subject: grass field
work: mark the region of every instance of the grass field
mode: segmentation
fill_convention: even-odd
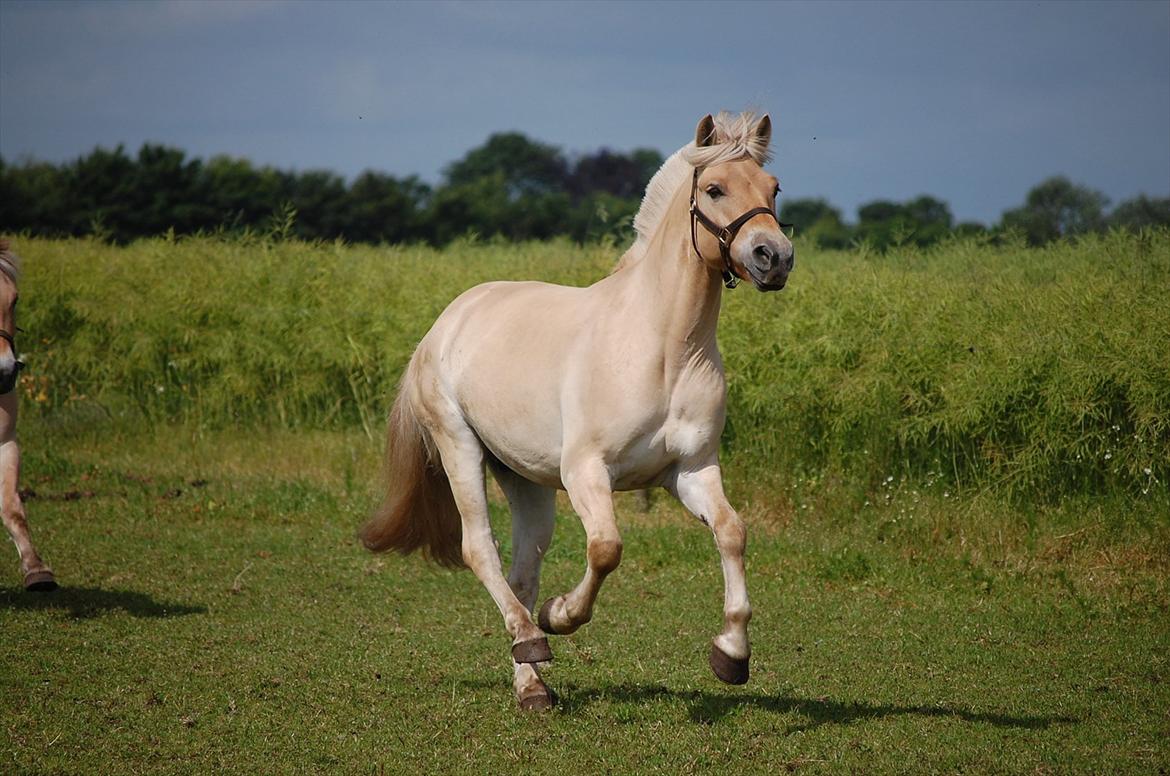
[[[0,772],[28,773],[353,772],[358,773],[903,772],[1160,772],[1170,768],[1170,509],[1164,477],[1169,398],[1157,342],[1166,325],[1170,238],[1154,236],[1151,249],[1125,237],[1045,252],[964,245],[890,262],[844,254],[805,257],[786,296],[729,295],[721,336],[733,382],[728,491],[749,522],[748,575],[754,605],[752,682],[740,689],[719,684],[706,666],[706,648],[720,625],[721,573],[709,534],[662,495],[645,512],[632,495],[618,499],[624,561],[603,589],[594,621],[573,636],[552,639],[556,660],[545,675],[560,701],[551,715],[520,715],[511,696],[507,638],[487,594],[470,574],[439,571],[419,559],[369,555],[353,536],[374,499],[383,396],[427,321],[462,287],[487,277],[529,274],[583,283],[610,264],[613,250],[564,246],[463,246],[464,254],[303,246],[151,241],[119,250],[91,243],[34,241],[25,247],[24,344],[32,367],[25,383],[24,484],[34,537],[64,586],[51,596],[21,592],[14,551],[0,566]],[[562,592],[577,581],[585,561],[582,529],[564,503],[543,579],[543,593]],[[1002,393],[1024,375],[1029,388],[995,412],[974,394],[980,380]],[[947,351],[973,321],[983,321],[973,366]],[[1084,416],[1069,448],[1051,416],[1066,405]],[[961,301],[987,282],[987,267],[1003,270],[984,304]],[[495,493],[493,516],[506,560],[507,518]],[[1092,297],[1078,272],[1104,254]],[[979,409],[963,424],[953,397],[971,397]],[[784,399],[817,416],[791,419],[776,409]],[[893,368],[890,356],[917,353],[916,367]],[[889,445],[860,456],[849,445],[882,441]],[[831,408],[853,414],[847,428],[832,425]],[[954,435],[920,432],[931,419]],[[744,336],[765,323],[775,337]],[[933,303],[948,288],[951,313]],[[821,433],[799,449],[793,435]],[[867,390],[877,409],[860,415]],[[917,404],[898,390],[917,385]]]

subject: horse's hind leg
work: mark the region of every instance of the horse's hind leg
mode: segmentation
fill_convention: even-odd
[[[555,521],[555,491],[526,480],[497,462],[493,462],[493,472],[508,500],[512,516],[512,562],[507,580],[513,592],[527,610],[532,613],[538,594],[541,564],[551,540]],[[551,693],[543,681],[535,664],[514,661],[514,691],[521,708],[528,710],[538,710],[550,708],[553,702]]]
[[[566,473],[564,480],[569,497],[585,528],[587,539],[587,568],[582,580],[570,593],[547,600],[541,608],[538,619],[543,631],[555,634],[570,634],[591,619],[594,604],[603,580],[620,564],[622,544],[616,525],[613,509],[611,482],[604,466],[598,461],[594,464],[575,468]]]
[[[18,551],[25,590],[36,592],[54,591],[58,586],[53,573],[39,556],[30,538],[24,507],[18,491],[20,460],[19,449],[15,440],[9,440],[0,445],[0,476],[2,480],[0,487],[0,516]]]
[[[725,585],[724,598],[724,629],[714,640],[710,656],[710,665],[717,677],[726,683],[741,684],[748,682],[750,650],[747,628],[752,613],[747,593],[744,560],[746,529],[742,520],[728,502],[723,490],[719,463],[712,462],[695,471],[678,473],[672,490],[687,509],[712,529],[721,560]]]
[[[474,432],[465,425],[432,430],[462,523],[462,553],[464,560],[490,594],[503,616],[507,631],[513,637],[512,656],[517,663],[534,663],[552,660],[547,640],[531,620],[530,613],[513,592],[503,574],[500,560],[491,531],[485,488],[484,451]]]

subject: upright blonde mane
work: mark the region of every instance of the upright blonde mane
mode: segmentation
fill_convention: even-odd
[[[696,167],[704,167],[748,157],[762,166],[770,160],[771,156],[767,141],[756,134],[755,129],[759,118],[751,111],[735,115],[722,111],[714,118],[715,138],[712,144],[698,148],[693,140],[669,157],[651,179],[633,223],[637,236],[635,241],[622,257],[613,271],[618,271],[641,258],[651,238],[664,219],[675,194],[684,183],[688,183]]]

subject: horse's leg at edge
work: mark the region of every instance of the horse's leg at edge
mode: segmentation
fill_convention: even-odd
[[[462,554],[465,562],[485,587],[501,612],[508,632],[513,638],[512,655],[515,662],[528,663],[546,662],[552,659],[547,640],[531,619],[530,613],[514,594],[503,574],[499,555],[491,532],[485,486],[484,449],[474,433],[466,424],[455,428],[434,429],[432,433],[448,477],[454,499],[461,516],[462,530]]]
[[[724,628],[714,639],[710,656],[711,668],[719,679],[730,684],[743,684],[748,681],[750,650],[747,627],[752,614],[747,592],[744,559],[746,540],[746,525],[728,502],[724,493],[718,462],[711,462],[696,470],[678,473],[671,489],[689,511],[712,529],[720,556],[725,585],[724,596]]]
[[[571,470],[563,478],[572,505],[582,521],[587,536],[587,567],[582,581],[569,593],[546,600],[537,617],[541,627],[547,633],[566,635],[573,632],[591,619],[594,602],[603,581],[620,563],[622,552],[622,543],[614,517],[611,481],[604,465],[598,460]]]
[[[20,454],[18,442],[10,436],[0,444],[0,516],[18,551],[25,590],[33,592],[46,592],[55,590],[58,586],[53,573],[39,556],[31,540],[22,499],[19,494]]]
[[[551,541],[555,523],[555,491],[527,480],[500,464],[494,462],[492,469],[497,481],[507,497],[512,515],[512,561],[508,579],[512,591],[529,612],[533,611],[538,594],[541,563]],[[520,707],[526,710],[545,710],[553,705],[552,694],[541,678],[536,664],[514,661],[514,692]]]

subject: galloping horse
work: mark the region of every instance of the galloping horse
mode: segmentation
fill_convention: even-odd
[[[23,365],[17,356],[15,342],[16,325],[15,320],[18,295],[19,259],[11,252],[8,241],[0,240],[0,479],[0,515],[18,550],[24,587],[27,591],[43,592],[57,589],[57,583],[52,571],[42,561],[31,542],[23,505],[19,492],[20,452],[15,430],[18,410],[18,393],[15,389],[19,372]]]
[[[602,580],[618,566],[623,552],[611,493],[662,485],[713,531],[725,581],[723,630],[713,640],[709,664],[719,679],[737,685],[748,681],[750,608],[744,574],[745,526],[724,495],[717,449],[725,419],[726,383],[715,335],[723,286],[748,278],[761,291],[781,290],[793,265],[794,252],[775,215],[777,179],[763,171],[771,134],[770,118],[722,114],[700,120],[694,141],[676,152],[652,178],[634,224],[638,237],[610,275],[584,289],[533,282],[493,282],[471,288],[449,305],[421,341],[406,368],[389,420],[386,456],[388,493],[360,535],[370,550],[421,551],[442,565],[470,567],[495,600],[511,638],[515,693],[521,709],[547,709],[554,701],[537,668],[553,657],[545,634],[570,634],[590,620]],[[552,538],[556,489],[565,489],[587,535],[587,567],[575,589],[545,601],[533,623],[542,557]],[[508,500],[512,512],[513,562],[507,579],[490,531],[484,465],[490,467]]]

